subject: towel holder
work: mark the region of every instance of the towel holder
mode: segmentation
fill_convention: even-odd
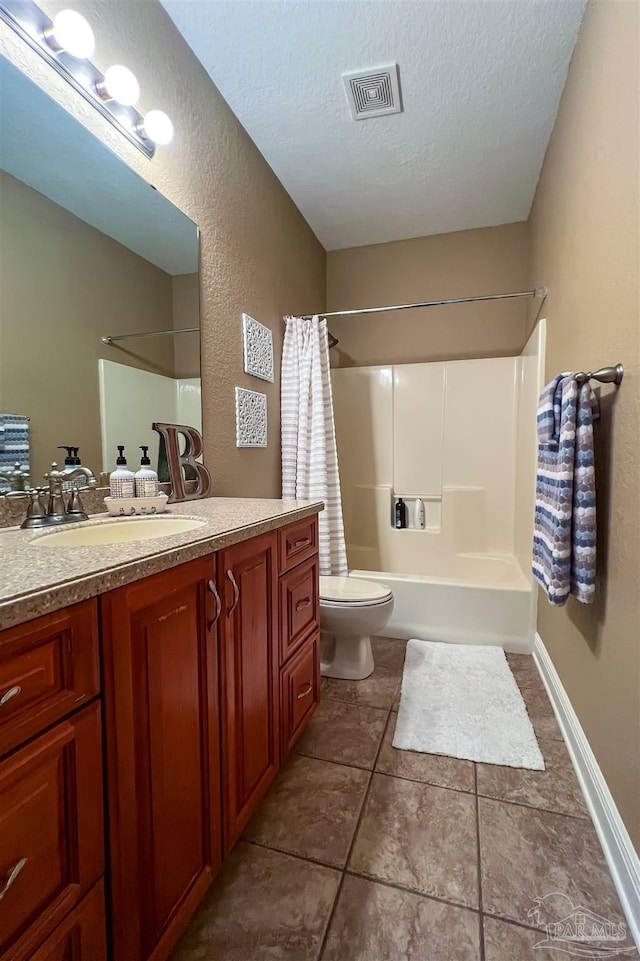
[[[579,384],[589,380],[595,380],[601,383],[612,383],[616,385],[620,385],[623,379],[624,373],[623,365],[620,363],[614,366],[609,366],[603,367],[593,372],[580,372],[576,374],[576,379]]]

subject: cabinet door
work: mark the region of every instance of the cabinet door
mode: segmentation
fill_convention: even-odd
[[[0,885],[2,892],[0,903],[0,957],[9,961],[24,961],[99,879],[104,869],[103,807],[100,715],[98,704],[94,702],[67,720],[62,721],[0,762]]]
[[[94,598],[38,618],[25,624],[0,632],[0,755],[7,753],[29,738],[39,733],[95,696],[99,690],[97,604]]]
[[[111,592],[102,599],[104,676],[114,957],[139,961],[166,958],[221,862],[219,743],[217,689],[217,630],[215,622],[214,561],[211,555]]]
[[[104,894],[103,884],[101,880],[85,897],[82,901],[63,921],[35,954],[30,957],[29,961],[107,961]]]
[[[320,640],[319,631],[312,635],[287,663],[281,672],[281,712],[282,752],[283,758],[288,754],[308,723],[319,701],[320,691]]]
[[[277,539],[273,533],[242,542],[222,552],[219,560],[218,583],[223,600],[221,662],[223,672],[221,689],[223,694],[222,721],[224,824],[224,842],[225,854],[231,848],[277,773],[279,758],[278,713],[277,574]]]

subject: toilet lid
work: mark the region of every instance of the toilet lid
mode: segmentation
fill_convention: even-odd
[[[386,585],[379,582],[345,576],[320,576],[320,599],[343,603],[382,602],[392,596],[392,590]]]

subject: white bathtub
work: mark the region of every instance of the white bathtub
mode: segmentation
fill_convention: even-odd
[[[535,592],[514,556],[460,555],[455,560],[455,570],[439,571],[437,575],[351,570],[351,575],[387,583],[394,593],[395,601],[393,614],[383,634],[390,637],[415,638],[454,643],[497,645],[514,652],[531,652],[533,645]]]

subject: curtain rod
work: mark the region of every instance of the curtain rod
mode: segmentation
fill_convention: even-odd
[[[178,334],[199,332],[201,328],[184,328],[178,329],[163,330],[148,332],[132,333],[112,336],[108,335],[101,338],[101,343],[109,345],[124,340],[132,338],[144,338],[158,336],[172,336]]]
[[[465,303],[529,297],[544,299],[547,295],[547,288],[542,287],[531,290],[462,298],[451,299],[436,301],[367,308],[344,310],[322,313],[316,315],[324,318],[369,314],[409,309],[434,307]],[[308,317],[313,315],[304,315]]]

